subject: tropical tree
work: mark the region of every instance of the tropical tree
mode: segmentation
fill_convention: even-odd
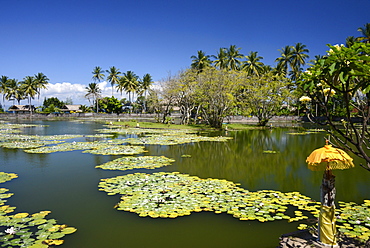
[[[118,85],[120,81],[120,76],[121,72],[115,67],[113,66],[109,68],[110,69],[105,71],[110,74],[108,75],[107,80],[107,81],[111,83],[112,89],[112,97],[113,95],[113,89],[114,85]]]
[[[357,42],[357,40],[354,36],[350,36],[346,38],[346,44],[345,42],[346,47],[350,47],[351,46],[356,42]]]
[[[118,99],[113,96],[111,97],[105,97],[98,100],[100,103],[101,109],[108,113],[116,113],[118,116],[121,112],[122,114],[122,104]]]
[[[0,93],[4,96],[2,97],[3,101],[3,106],[5,110],[5,96],[7,89],[9,81],[9,77],[3,75],[3,76],[0,77]]]
[[[36,92],[39,98],[41,92],[39,91],[42,89],[47,89],[47,84],[49,84],[49,78],[45,75],[42,73],[36,73],[33,78],[35,86]]]
[[[265,68],[264,69],[264,64],[261,62],[259,61],[264,58],[260,56],[258,56],[258,52],[255,52],[251,51],[249,55],[246,56],[246,61],[244,61],[243,68],[243,70],[247,72],[248,75],[254,75],[258,76],[262,74]]]
[[[24,94],[28,99],[30,114],[32,114],[32,106],[31,101],[38,93],[38,87],[37,89],[38,84],[33,76],[26,76],[21,83],[20,87],[22,90]]]
[[[5,93],[5,99],[9,101],[13,101],[13,105],[14,103],[14,101],[17,100],[18,104],[19,104],[21,100],[25,99],[25,96],[23,90],[20,86],[20,84],[17,79],[9,79],[8,82],[7,87],[4,93]]]
[[[261,76],[247,74],[246,72],[242,72],[239,76],[240,83],[237,98],[238,98],[238,102],[244,109],[244,113],[250,113],[258,118],[258,125],[265,126],[272,117],[280,110],[282,105],[287,102],[290,93],[287,87],[289,79],[284,76],[275,75],[271,72],[260,75]]]
[[[369,43],[370,43],[370,23],[366,23],[363,27],[358,28],[357,31],[361,32],[362,36],[363,37],[358,37],[357,40],[362,42]]]
[[[96,113],[98,113],[99,107],[98,102],[99,102],[98,100],[101,95],[101,91],[102,92],[97,83],[89,83],[88,87],[85,87],[86,91],[87,89],[87,94],[85,96],[90,102],[90,99],[92,96],[96,104]]]
[[[147,92],[150,88],[150,86],[154,83],[150,74],[149,75],[148,73],[143,76],[142,80],[139,81],[139,88],[142,93],[144,93],[144,99],[143,103],[144,107],[144,112],[146,112],[146,96]]]
[[[330,49],[327,54],[320,59],[302,75],[303,80],[302,85],[307,95],[300,99],[307,102],[308,114],[311,120],[320,124],[329,125],[330,129],[328,130],[336,146],[349,151],[366,161],[366,165],[360,165],[364,168],[370,171],[370,157],[369,153],[370,139],[368,124],[370,117],[370,59],[370,43],[364,43],[358,42],[349,47],[341,46],[337,45],[333,46],[329,45]],[[333,104],[336,99],[340,99],[343,110],[339,117],[343,120],[339,123],[334,121],[335,113]],[[311,100],[319,104],[323,114],[327,119],[321,123],[319,118],[315,118],[315,112],[312,108]],[[355,123],[352,117],[359,116],[360,123]]]
[[[210,66],[212,62],[211,63],[210,56],[205,54],[202,50],[200,50],[197,52],[197,56],[193,55],[194,56],[191,56],[192,61],[191,66],[192,69],[196,69],[198,72],[202,72],[202,70]]]
[[[244,58],[243,54],[240,53],[241,48],[237,48],[236,45],[231,45],[227,50],[227,58],[226,60],[227,68],[231,70],[239,70],[242,63],[240,59]]]
[[[50,105],[54,105],[57,108],[63,108],[63,106],[67,104],[62,101],[61,101],[56,97],[51,97],[49,98],[45,98],[43,102],[43,111],[46,107],[47,109]]]
[[[217,70],[214,66],[206,69],[196,77],[196,82],[197,82],[195,91],[194,98],[198,105],[199,111],[203,120],[207,123],[212,127],[217,128],[221,128],[224,118],[230,114],[233,107],[235,103],[235,92],[237,88],[237,84],[235,82],[235,71]]]
[[[285,46],[284,48],[280,49],[279,50],[281,54],[281,56],[274,61],[278,63],[276,67],[277,71],[277,74],[282,75],[287,75],[288,73],[288,66],[291,66],[292,62],[293,51],[291,46]]]
[[[138,81],[139,77],[132,71],[127,71],[121,78],[118,85],[117,86],[117,90],[121,92],[121,95],[123,90],[129,95],[129,101],[131,104],[131,93],[135,94],[134,93],[138,88]]]
[[[295,46],[292,47],[291,64],[292,71],[295,78],[298,78],[302,70],[302,66],[306,65],[305,64],[305,60],[309,57],[306,53],[310,52],[309,51],[306,47],[306,45],[304,45],[301,43],[296,43]]]
[[[104,72],[101,67],[97,66],[95,68],[94,66],[93,73],[92,71],[93,76],[92,78],[94,82],[99,82],[103,80],[104,80],[105,74],[104,76]]]
[[[227,49],[225,48],[220,48],[218,52],[217,56],[213,55],[211,55],[215,60],[213,62],[214,66],[220,69],[226,69],[227,67]]]

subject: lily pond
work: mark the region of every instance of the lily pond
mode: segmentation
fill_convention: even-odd
[[[325,133],[319,130],[288,127],[265,129],[251,129],[239,131],[202,132],[166,129],[127,128],[85,120],[81,121],[31,121],[19,123],[0,122],[0,247],[46,247],[60,245],[64,247],[87,247],[91,248],[114,247],[140,248],[145,247],[276,247],[282,234],[289,233],[315,225],[319,211],[320,189],[322,173],[309,170],[305,161],[310,152],[325,145]],[[356,168],[334,172],[336,180],[337,229],[345,235],[363,240],[370,238],[370,173],[359,167],[360,160],[353,156]]]

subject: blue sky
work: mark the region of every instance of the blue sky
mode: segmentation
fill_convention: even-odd
[[[122,0],[48,0],[0,0],[1,11],[0,22],[1,37],[0,42],[0,74],[21,80],[26,76],[42,72],[50,79],[49,91],[43,92],[43,97],[58,96],[62,100],[69,96],[76,103],[83,101],[83,89],[91,80],[93,67],[98,66],[107,69],[112,66],[118,67],[122,72],[133,71],[140,77],[147,73],[152,74],[153,80],[158,81],[191,65],[191,55],[196,55],[198,50],[204,50],[208,55],[217,54],[218,48],[233,45],[241,48],[241,53],[246,55],[251,51],[256,51],[264,58],[262,62],[274,66],[274,61],[280,54],[278,50],[287,45],[293,45],[299,42],[305,44],[310,51],[310,59],[319,54],[323,55],[327,49],[326,44],[344,43],[346,37],[360,35],[357,29],[370,21],[370,0],[355,0],[351,1],[335,0],[322,1],[272,0],[249,1],[235,0],[224,1],[194,0],[181,1],[173,0],[135,0],[130,1]]]

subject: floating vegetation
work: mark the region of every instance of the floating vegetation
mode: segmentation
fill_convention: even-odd
[[[60,239],[68,234],[75,233],[76,228],[65,225],[58,225],[56,219],[47,219],[45,218],[51,211],[43,211],[33,214],[23,213],[19,213],[12,215],[8,214],[9,208],[3,208],[9,206],[2,206],[0,209],[0,241],[3,247],[44,247],[46,248],[52,245],[61,245],[64,241]]]
[[[124,128],[123,126],[119,125],[118,126],[114,125],[105,125],[106,128],[94,130],[100,133],[115,133],[123,135],[132,134],[140,135],[141,134],[166,134],[179,135],[183,135],[192,133],[196,133],[198,131],[192,130],[182,129],[178,130],[174,129],[163,129],[143,128],[136,128],[130,127]]]
[[[173,145],[205,141],[211,141],[224,142],[233,138],[229,137],[209,137],[193,135],[153,135],[149,136],[140,138],[131,138],[124,140],[127,142],[131,144],[137,144],[144,145],[148,144],[153,145]]]
[[[50,153],[57,152],[68,151],[83,150],[92,149],[96,147],[98,143],[90,142],[73,142],[69,143],[64,143],[52,146],[39,147],[39,148],[25,150],[25,152],[30,153]]]
[[[173,162],[176,161],[163,156],[142,156],[138,157],[125,157],[119,158],[114,160],[95,167],[95,168],[99,168],[109,170],[121,170],[142,169],[142,168],[149,169],[153,169],[158,168],[169,165]]]
[[[27,124],[16,124],[4,123],[0,123],[0,130],[18,129],[24,128],[37,127],[45,127],[46,125]]]
[[[46,248],[52,245],[61,245],[64,241],[60,239],[68,234],[75,233],[76,228],[65,225],[58,225],[56,219],[47,219],[45,218],[51,211],[43,211],[34,214],[24,213],[20,213],[12,214],[16,208],[5,204],[7,200],[6,199],[12,196],[12,193],[8,193],[8,189],[4,188],[0,188],[0,242],[2,247],[23,247]],[[5,182],[17,177],[17,175],[13,173],[8,173],[0,172],[0,183]]]
[[[16,148],[25,149],[36,148],[41,147],[47,145],[60,143],[63,141],[49,141],[33,140],[29,140],[27,141],[22,141],[4,142],[0,143],[0,147],[1,146],[5,148],[18,149]]]
[[[265,154],[276,154],[281,152],[278,151],[270,150],[266,150],[262,152]]]
[[[192,156],[188,154],[184,154],[180,156],[183,158],[188,158],[192,157]]]
[[[121,194],[121,200],[116,206],[118,210],[134,212],[143,217],[148,216],[152,217],[173,218],[179,216],[188,215],[192,212],[209,211],[213,211],[216,213],[228,213],[241,220],[257,220],[262,222],[271,221],[278,219],[286,219],[290,221],[296,221],[308,218],[299,212],[295,213],[294,217],[286,215],[287,205],[301,206],[302,204],[309,206],[317,212],[317,203],[302,195],[297,192],[287,193],[283,193],[276,191],[266,191],[250,192],[237,186],[237,185],[230,181],[214,179],[203,179],[185,174],[160,172],[152,174],[137,173],[113,178],[102,179],[99,185],[100,190],[106,192],[110,195]]]
[[[290,135],[306,135],[311,133],[308,132],[293,132],[289,133],[286,134]]]
[[[102,145],[97,146],[92,149],[83,151],[83,153],[87,153],[103,155],[129,155],[140,154],[147,151],[145,151],[145,147],[141,146],[118,145],[102,144],[100,144]]]
[[[52,146],[48,146],[25,150],[25,152],[30,153],[47,153],[60,152],[81,150],[85,153],[99,154],[104,155],[128,155],[139,154],[145,152],[144,147],[140,146],[133,146],[116,144],[124,142],[121,140],[116,141],[109,142],[107,141],[100,142],[102,141],[96,142],[78,142],[64,143]]]
[[[336,214],[339,214],[337,218],[337,227],[340,232],[349,237],[355,238],[356,237],[362,241],[367,241],[370,237],[370,200],[364,200],[364,203],[360,205],[352,202],[348,203],[342,202],[340,200],[339,204],[340,208],[338,209]]]
[[[285,193],[271,190],[264,190],[252,192],[239,187],[234,183],[229,181],[216,179],[205,179],[176,172],[170,173],[160,172],[152,174],[138,173],[104,179],[99,183],[99,190],[104,191],[109,195],[122,195],[121,200],[115,207],[119,210],[133,212],[142,217],[163,218],[175,218],[180,216],[189,215],[193,212],[210,211],[217,213],[227,213],[240,220],[256,220],[262,222],[280,220],[285,220],[289,222],[300,221],[319,216],[321,204],[297,192],[289,192]],[[341,208],[337,209],[338,220],[345,224],[338,226],[339,230],[348,236],[355,236],[363,241],[370,237],[370,200],[365,200],[365,204],[359,205],[352,203],[340,203]],[[307,224],[300,223],[299,229],[307,228]],[[294,211],[288,211],[288,207],[293,207]]]
[[[0,183],[3,183],[11,180],[18,177],[18,175],[14,173],[10,173],[0,172]]]

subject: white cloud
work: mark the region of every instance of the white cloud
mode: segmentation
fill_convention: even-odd
[[[85,97],[87,91],[86,89],[87,85],[79,84],[72,84],[68,82],[61,83],[56,83],[54,84],[50,83],[47,85],[47,89],[42,89],[41,91],[40,100],[39,104],[42,105],[43,98],[57,97],[59,100],[64,101],[68,98],[72,99],[74,104],[81,104],[90,105],[89,101]],[[101,95],[104,97],[108,96],[108,97],[112,96],[112,89],[111,85],[105,81],[97,84],[102,91]],[[127,98],[126,94],[123,91],[122,95],[114,89],[113,94],[115,97],[119,99],[123,98]]]

